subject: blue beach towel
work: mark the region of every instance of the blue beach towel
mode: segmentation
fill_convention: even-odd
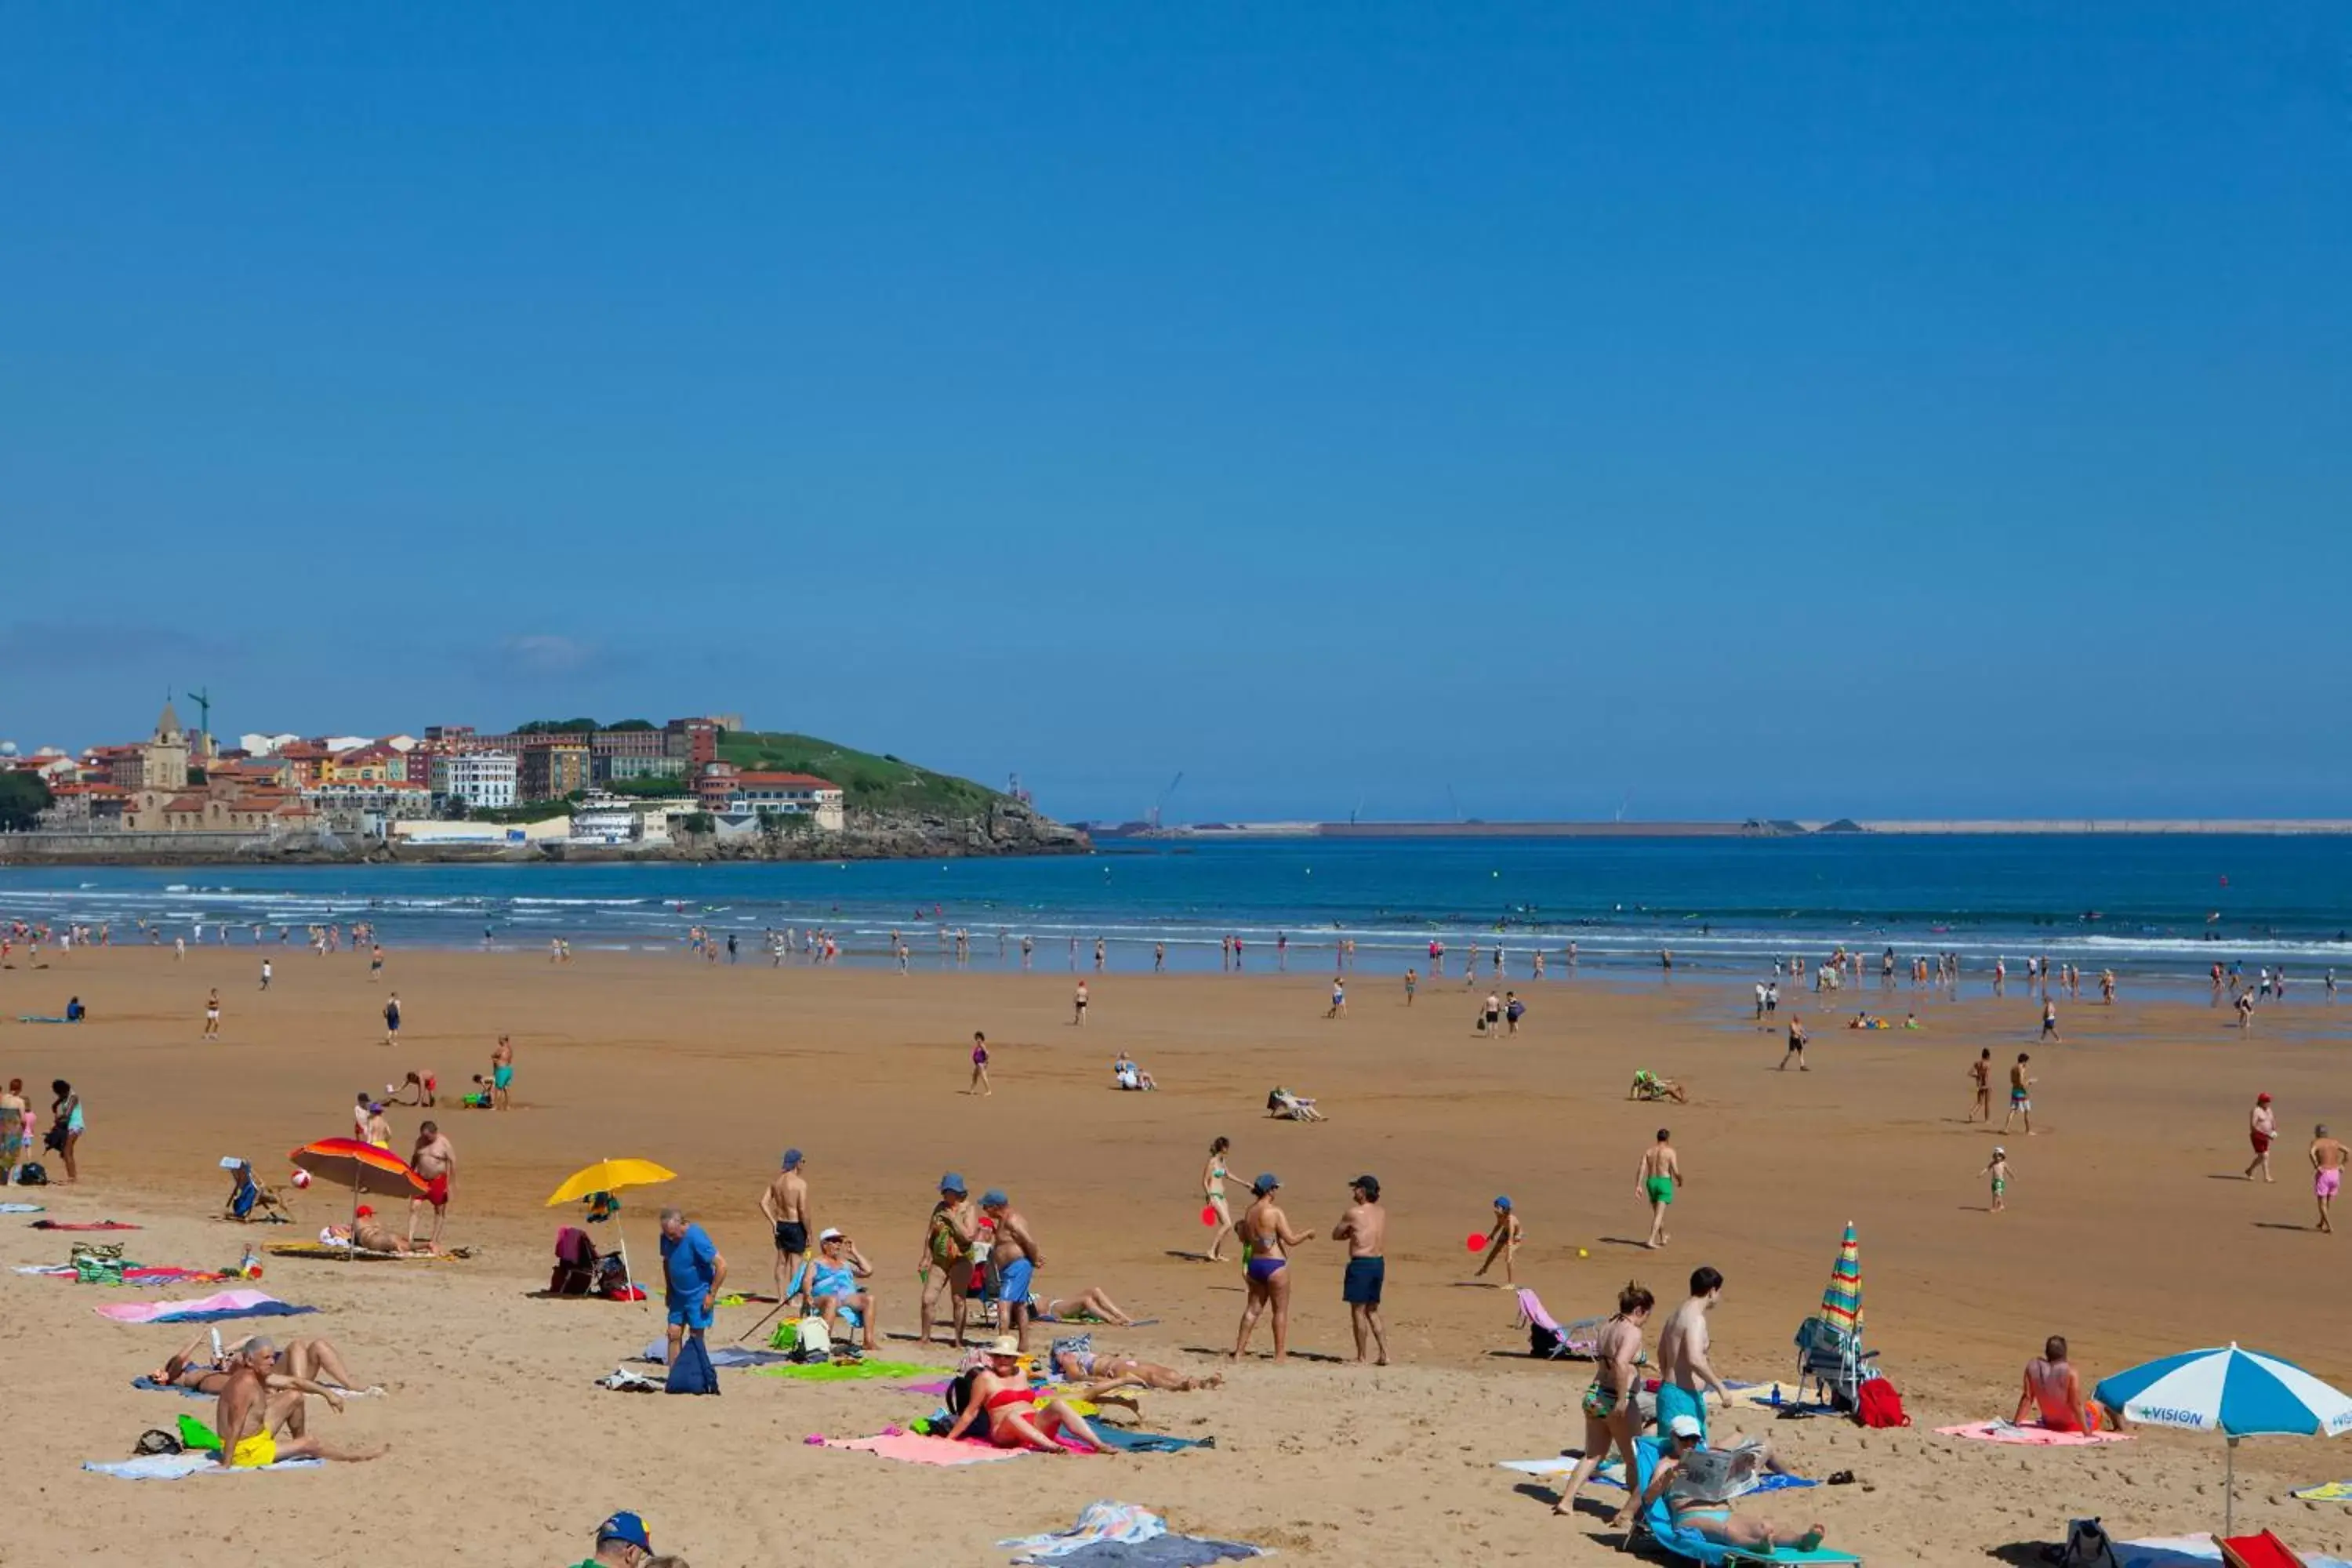
[[[212,1400],[216,1396],[197,1390],[173,1384],[160,1382],[149,1376],[142,1375],[132,1380],[132,1387],[143,1391],[182,1394],[192,1398]]]
[[[1214,1438],[1189,1439],[1168,1435],[1141,1432],[1117,1427],[1107,1423],[1092,1423],[1092,1428],[1102,1440],[1103,1447],[1115,1451],[1136,1453],[1164,1453],[1180,1451],[1187,1448],[1214,1447]]]
[[[213,1323],[246,1318],[262,1317],[272,1318],[309,1314],[320,1310],[318,1307],[271,1301],[247,1308],[167,1314],[148,1320],[150,1323],[175,1325]]]

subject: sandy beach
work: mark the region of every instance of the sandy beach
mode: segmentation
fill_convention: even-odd
[[[1801,1474],[1853,1469],[1862,1484],[1760,1499],[1757,1508],[1882,1562],[1961,1563],[2063,1537],[2069,1518],[2098,1514],[2125,1539],[2220,1528],[2221,1443],[2162,1432],[2102,1448],[2026,1450],[1937,1436],[1934,1427],[2010,1415],[2021,1364],[2051,1332],[2067,1335],[2086,1382],[2157,1354],[2236,1340],[2352,1382],[2352,1237],[2315,1235],[2303,1152],[2314,1121],[2352,1124],[2344,1026],[2314,994],[2263,1013],[2248,1038],[2199,1002],[2061,1003],[2063,1045],[2037,1045],[2038,1003],[1866,989],[1816,1012],[1811,1072],[1777,1072],[1781,1038],[1750,1026],[1744,986],[1518,980],[1532,1010],[1517,1039],[1476,1039],[1461,979],[1428,980],[1411,1010],[1395,982],[1364,975],[1342,1021],[1324,1020],[1329,975],[1094,976],[1087,1025],[1070,1024],[1071,973],[771,969],[747,948],[740,966],[655,955],[392,952],[381,985],[362,956],[288,950],[100,950],[0,974],[0,1077],[72,1079],[88,1105],[80,1184],[11,1194],[68,1221],[118,1217],[142,1262],[208,1268],[340,1216],[347,1205],[316,1187],[294,1200],[302,1226],[252,1230],[216,1221],[227,1153],[278,1181],[297,1143],[348,1132],[353,1092],[430,1068],[460,1162],[448,1238],[480,1249],[467,1262],[358,1266],[269,1259],[264,1288],[322,1313],[257,1329],[327,1333],[387,1395],[312,1416],[333,1437],[394,1446],[383,1461],[299,1473],[132,1484],[81,1471],[199,1403],[131,1389],[189,1331],[102,1321],[92,1304],[158,1295],[1,1274],[16,1501],[0,1563],[317,1562],[573,1563],[612,1509],[643,1512],[659,1547],[698,1564],[1004,1562],[995,1540],[1064,1527],[1096,1497],[1149,1504],[1181,1529],[1251,1542],[1309,1562],[1601,1560],[1617,1541],[1600,1511],[1553,1519],[1549,1490],[1495,1467],[1577,1444],[1585,1365],[1530,1362],[1507,1290],[1466,1283],[1494,1195],[1511,1194],[1528,1229],[1518,1271],[1562,1320],[1599,1312],[1629,1277],[1673,1304],[1698,1263],[1726,1273],[1716,1362],[1731,1377],[1784,1383],[1848,1220],[1860,1229],[1867,1330],[1915,1419],[1899,1433],[1734,1413],[1719,1429],[1768,1431]],[[756,1198],[786,1145],[807,1151],[816,1223],[846,1228],[875,1263],[886,1331],[912,1329],[918,1242],[941,1171],[1006,1189],[1039,1235],[1046,1293],[1098,1286],[1157,1326],[1097,1332],[1100,1342],[1204,1371],[1222,1366],[1243,1301],[1239,1267],[1203,1267],[1196,1173],[1217,1134],[1232,1138],[1236,1213],[1251,1173],[1277,1172],[1293,1222],[1328,1235],[1360,1171],[1381,1177],[1391,1214],[1388,1369],[1354,1366],[1333,1243],[1298,1248],[1293,1363],[1242,1363],[1221,1391],[1144,1396],[1144,1426],[1217,1442],[1189,1453],[927,1468],[805,1444],[903,1425],[936,1403],[883,1382],[813,1386],[730,1371],[719,1402],[627,1396],[592,1386],[660,1332],[660,1307],[541,1300],[561,1212],[541,1205],[564,1175],[598,1156],[645,1156],[677,1169],[675,1184],[628,1195],[628,1243],[649,1275],[661,1203],[707,1225],[741,1289],[767,1289],[773,1258]],[[2352,1476],[2352,1446],[2279,1437],[2240,1449],[2238,1521],[2315,1552],[2352,1551],[2352,1510],[2289,1500],[2287,1489]],[[2009,1212],[1986,1213],[1987,1127],[1962,1125],[1969,1061],[2033,1053],[2036,1137],[2011,1136]],[[1689,1179],[1664,1252],[1647,1252],[1634,1166],[1659,1125],[1670,1126]],[[501,1031],[519,1053],[513,1111],[456,1108]],[[2258,1089],[2279,1105],[2278,1184],[2246,1184],[2245,1113]],[[71,1238],[0,1220],[0,1265],[60,1263]],[[1682,1079],[1694,1103],[1660,1108],[1624,1098],[1636,1068]],[[1265,1119],[1276,1083],[1318,1097],[1331,1121],[1309,1127]],[[1124,1047],[1159,1079],[1157,1095],[1114,1093],[1108,1064]],[[973,1029],[990,1036],[993,1097],[963,1095]],[[1854,1006],[1922,1016],[1922,1031],[1848,1032]],[[19,1025],[72,993],[92,1008],[79,1027]],[[764,1309],[722,1310],[712,1343],[731,1343]],[[223,1038],[199,1041],[207,987],[224,994]],[[380,1043],[386,990],[407,1013],[399,1047]],[[423,1112],[392,1110],[404,1151]]]

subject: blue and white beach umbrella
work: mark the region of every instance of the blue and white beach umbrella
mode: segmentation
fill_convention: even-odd
[[[2242,1436],[2262,1435],[2340,1436],[2352,1430],[2352,1398],[2291,1363],[2232,1345],[2198,1350],[2148,1363],[2102,1380],[2094,1390],[2094,1400],[2130,1422],[2221,1433],[2228,1442],[2230,1479],[2234,1482],[2234,1447]],[[2225,1491],[2225,1534],[2231,1526],[2232,1489]]]

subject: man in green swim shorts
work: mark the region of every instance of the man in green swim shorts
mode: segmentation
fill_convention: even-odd
[[[509,1036],[501,1034],[494,1049],[492,1060],[493,1071],[490,1090],[491,1108],[503,1110],[509,1108],[509,1091],[514,1074],[512,1047]]]
[[[1653,1211],[1652,1233],[1645,1245],[1653,1250],[1661,1247],[1670,1239],[1664,1228],[1668,1206],[1673,1203],[1683,1178],[1676,1152],[1669,1142],[1669,1130],[1660,1128],[1654,1144],[1644,1152],[1637,1175],[1637,1189],[1649,1203]]]

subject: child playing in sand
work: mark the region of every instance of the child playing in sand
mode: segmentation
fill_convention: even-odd
[[[2005,1210],[2005,1194],[2011,1174],[2004,1148],[1997,1146],[1982,1173],[1990,1178],[1990,1212],[1998,1213]]]

